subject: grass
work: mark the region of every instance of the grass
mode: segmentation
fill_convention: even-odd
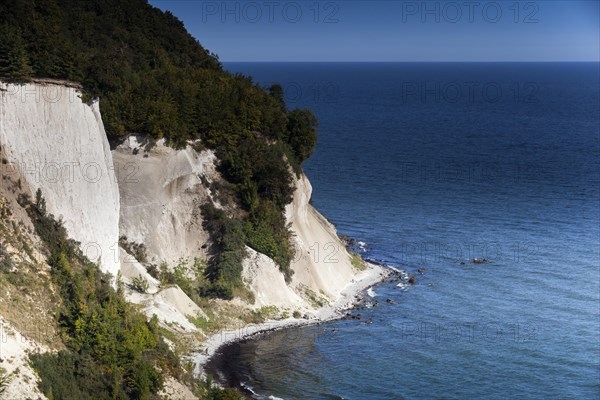
[[[46,345],[54,349],[62,348],[58,328],[54,315],[61,306],[62,301],[54,290],[49,273],[50,268],[46,264],[38,262],[34,256],[34,245],[25,225],[16,222],[15,215],[10,209],[5,198],[0,195],[0,252],[0,310],[0,314],[25,337]]]
[[[351,263],[354,268],[359,271],[365,271],[367,267],[365,262],[359,254],[351,254]]]
[[[13,377],[12,375],[6,374],[6,371],[2,368],[0,368],[0,395],[1,395],[5,392]]]
[[[304,285],[301,285],[301,288],[306,298],[311,304],[314,308],[321,308],[325,306],[329,301],[327,297],[322,295],[320,296],[315,292],[311,289]]]
[[[275,306],[264,306],[257,310],[253,310],[243,318],[244,322],[249,323],[260,323],[264,322],[268,320],[275,319],[280,315],[279,309]]]
[[[136,291],[140,293],[145,293],[147,292],[149,288],[149,284],[148,282],[143,276],[139,275],[138,277],[133,278],[131,283],[130,285],[131,289]]]
[[[214,323],[210,320],[200,315],[195,316],[187,315],[186,316],[186,317],[190,323],[191,323],[199,329],[203,330],[201,331],[206,331],[211,330],[212,326]]]
[[[159,331],[162,337],[173,344],[173,349],[176,355],[186,355],[191,353],[197,346],[197,342],[196,337],[192,334],[183,334],[167,328],[159,327]]]

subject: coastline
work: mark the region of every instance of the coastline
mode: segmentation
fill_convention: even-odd
[[[281,320],[272,320],[261,323],[242,326],[236,329],[222,331],[213,335],[203,342],[203,349],[192,353],[191,359],[195,362],[195,375],[203,378],[206,374],[205,368],[213,357],[218,355],[220,349],[235,342],[239,342],[247,339],[254,338],[273,331],[301,326],[307,326],[332,321],[343,317],[346,311],[350,310],[361,301],[361,293],[382,282],[392,274],[394,270],[385,266],[367,262],[367,269],[358,273],[352,281],[343,289],[338,297],[333,303],[321,308],[307,313],[308,319],[301,319],[289,318]]]

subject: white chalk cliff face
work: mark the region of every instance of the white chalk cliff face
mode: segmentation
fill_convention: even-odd
[[[206,259],[208,255],[203,247],[210,240],[208,234],[202,227],[202,217],[199,209],[209,198],[216,201],[207,184],[220,178],[215,168],[216,158],[211,151],[196,152],[191,146],[178,150],[166,147],[163,140],[148,148],[139,138],[130,137],[113,151],[113,158],[118,177],[121,200],[121,232],[130,242],[143,243],[147,249],[149,261],[155,263],[166,262],[172,266],[182,258],[191,261],[195,258]],[[296,187],[293,202],[286,207],[286,218],[294,234],[296,256],[291,266],[295,272],[291,284],[286,284],[284,276],[272,259],[251,249],[247,249],[248,256],[244,262],[243,280],[257,298],[254,307],[273,305],[282,308],[311,310],[314,304],[307,299],[307,293],[312,292],[322,300],[335,300],[343,289],[351,282],[356,272],[351,265],[350,256],[337,235],[334,227],[308,203],[313,189],[303,173],[294,183]]]
[[[259,308],[263,306],[274,306],[282,308],[299,309],[306,309],[310,308],[310,304],[297,293],[288,285],[286,284],[284,275],[280,270],[278,265],[269,257],[250,248],[246,248],[248,255],[243,264],[243,280],[255,296],[254,308]]]
[[[149,261],[156,264],[166,262],[172,266],[182,259],[207,258],[206,250],[210,235],[202,228],[201,205],[209,199],[216,201],[209,187],[210,182],[220,179],[215,167],[215,154],[209,150],[198,152],[190,145],[180,150],[167,147],[162,140],[150,147],[135,137],[130,137],[111,153],[106,137],[97,102],[90,105],[83,104],[76,89],[59,85],[37,84],[18,85],[0,84],[0,145],[9,165],[16,167],[25,184],[25,188],[33,197],[38,187],[42,190],[49,212],[62,218],[69,235],[82,243],[82,248],[91,260],[99,259],[102,269],[116,276],[120,268],[119,236],[126,236],[128,241],[145,244]],[[286,218],[292,229],[296,255],[291,265],[294,272],[292,282],[287,285],[277,265],[268,257],[249,249],[244,265],[243,279],[256,296],[255,307],[270,305],[293,309],[314,309],[314,295],[320,300],[334,301],[355,276],[350,257],[331,224],[309,204],[312,188],[306,176],[302,175],[294,181],[296,187],[293,200],[286,208]],[[132,278],[145,271],[122,270],[126,278]]]
[[[209,239],[208,233],[202,228],[201,205],[206,202],[211,193],[202,182],[210,182],[215,173],[215,157],[212,151],[196,152],[190,145],[180,151],[166,146],[163,139],[148,149],[138,138],[131,136],[113,151],[113,159],[118,176],[119,188],[121,195],[121,213],[120,232],[130,242],[145,244],[148,255],[148,261],[157,264],[164,262],[172,266],[182,259],[186,259],[191,262],[196,258],[205,259],[207,255],[203,246]]]
[[[140,278],[147,280],[148,288],[144,294],[127,288],[126,299],[137,304],[149,318],[154,315],[180,333],[201,331],[190,321],[190,317],[209,318],[177,285],[163,286],[147,272],[146,268],[119,246],[119,236],[126,236],[128,242],[145,244],[150,263],[167,262],[171,267],[182,258],[192,262],[194,258],[206,259],[210,235],[203,229],[200,206],[210,199],[221,208],[217,196],[211,190],[211,183],[223,182],[215,167],[216,157],[211,150],[195,151],[193,144],[179,150],[168,147],[161,140],[149,148],[137,138],[132,136],[111,152],[100,114],[99,103],[83,104],[76,88],[45,82],[17,85],[0,82],[0,194],[4,193],[3,175],[12,175],[8,181],[20,190],[10,189],[15,196],[22,191],[34,198],[37,190],[41,188],[48,212],[62,219],[69,236],[80,242],[85,255],[115,277],[120,273],[125,284]],[[295,191],[292,203],[286,207],[286,218],[292,230],[296,256],[291,265],[294,273],[291,283],[286,283],[278,265],[270,258],[249,248],[243,264],[243,281],[256,297],[253,305],[241,304],[243,308],[275,305],[285,311],[300,310],[310,312],[329,302],[342,298],[341,293],[356,276],[348,253],[330,223],[309,204],[312,188],[305,175],[295,178]],[[6,394],[10,398],[44,398],[35,385],[35,374],[28,365],[28,351],[49,350],[31,341],[23,341],[14,329],[0,349],[12,364],[8,373],[20,369],[21,373],[8,388]],[[187,398],[179,387],[176,398]],[[235,205],[229,204],[222,209],[233,209]],[[22,219],[28,219],[22,209]]]
[[[293,200],[286,208],[286,218],[289,224],[290,222],[296,249],[296,255],[292,265],[294,272],[292,285],[298,289],[304,286],[317,293],[325,294],[330,300],[338,297],[343,289],[349,284],[357,273],[352,265],[350,256],[344,244],[338,237],[334,226],[309,203],[312,192],[312,187],[307,177],[303,173],[295,182],[296,189]]]
[[[270,305],[284,308],[310,310],[315,309],[315,299],[325,303],[334,301],[339,298],[342,291],[351,283],[357,272],[352,265],[350,255],[336,233],[335,227],[324,218],[309,202],[312,192],[312,187],[307,177],[303,174],[294,180],[295,190],[293,200],[286,208],[286,220],[291,226],[296,255],[291,264],[294,273],[291,284],[286,284],[283,275],[274,261],[264,255],[248,249],[249,256],[244,263],[244,280],[255,295],[256,300],[255,307]]]
[[[119,270],[119,192],[113,169],[112,157],[97,102],[90,105],[82,103],[78,89],[52,84],[36,84],[16,85],[0,83],[0,146],[7,163],[3,169],[4,173],[18,173],[23,180],[23,187],[32,197],[39,188],[46,200],[48,212],[62,218],[70,237],[80,242],[82,250],[92,261],[99,261],[102,269],[115,276]]]

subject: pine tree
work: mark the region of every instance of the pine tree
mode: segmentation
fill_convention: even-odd
[[[7,25],[0,26],[0,78],[5,78],[11,81],[30,81],[33,72],[27,53],[25,44],[18,30]]]

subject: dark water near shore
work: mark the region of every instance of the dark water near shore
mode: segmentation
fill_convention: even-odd
[[[368,255],[413,273],[422,265],[427,271],[406,291],[389,284],[375,288],[377,307],[360,313],[374,324],[350,320],[274,333],[257,340],[230,346],[221,360],[231,376],[266,397],[270,395],[286,399],[506,399],[591,399],[600,397],[600,221],[599,68],[597,63],[577,64],[226,64],[227,69],[251,75],[260,83],[282,82],[289,107],[310,107],[320,119],[319,145],[304,168],[314,187],[313,204],[338,226],[339,233],[366,242]],[[477,265],[468,261],[475,257],[490,259],[490,263]]]

